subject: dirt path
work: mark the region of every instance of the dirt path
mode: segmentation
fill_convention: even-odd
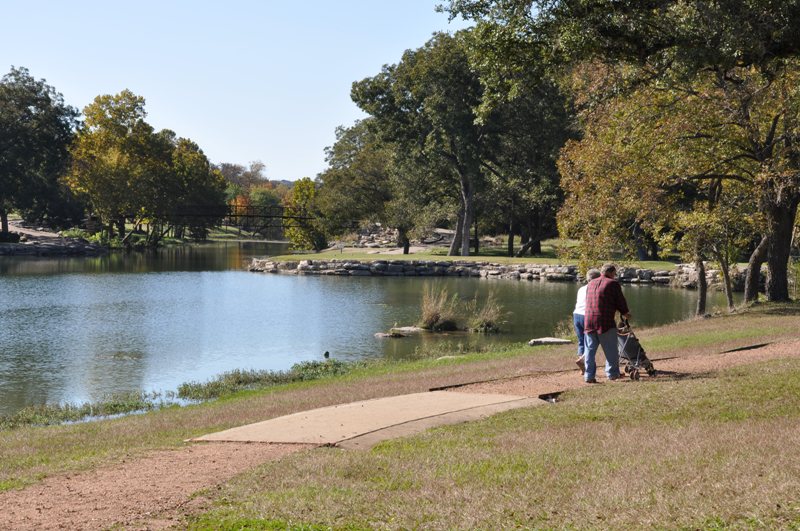
[[[0,492],[0,529],[105,529],[119,524],[126,529],[163,529],[178,524],[183,516],[201,511],[212,501],[215,487],[264,462],[283,457],[310,445],[212,443],[187,446],[176,450],[155,452],[145,457],[83,473],[50,477],[38,484],[19,491]],[[733,366],[779,358],[800,356],[800,340],[774,343],[761,348],[721,354],[698,355],[673,359],[653,360],[655,366],[662,374],[657,377],[663,379],[706,373]],[[500,393],[531,396],[585,387],[578,370],[564,372],[540,373],[459,387],[452,390],[476,393]],[[626,378],[607,385],[636,385]],[[601,368],[598,372],[598,381],[605,385]]]
[[[38,484],[20,491],[11,491],[0,494],[0,529],[26,530],[57,529],[81,530],[106,529],[115,525],[122,525],[126,529],[162,529],[172,526],[183,515],[201,510],[210,501],[209,497],[194,494],[221,484],[235,476],[270,460],[277,459],[309,446],[299,445],[229,444],[191,445],[181,449],[155,452],[145,457],[124,462],[118,465],[83,473],[50,477]]]
[[[26,235],[29,239],[36,240],[59,240],[63,239],[57,233],[45,230],[34,229],[22,226],[21,222],[17,220],[11,220],[9,223],[9,230]]]
[[[655,379],[678,378],[718,371],[729,367],[780,358],[800,356],[800,340],[792,341],[778,342],[759,348],[725,353],[707,354],[661,359],[656,358],[651,361],[660,374]],[[543,394],[556,393],[591,385],[583,383],[577,370],[568,372],[556,372],[548,374],[532,374],[496,381],[480,383],[459,387],[451,390],[478,393],[503,393],[527,396],[539,396]],[[603,357],[598,355],[597,381],[601,384],[619,385],[624,384],[636,384],[625,377],[613,382],[606,381],[603,369]],[[644,372],[641,377],[642,382],[650,379]]]

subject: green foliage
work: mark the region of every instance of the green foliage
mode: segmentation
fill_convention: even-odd
[[[688,194],[705,195],[714,203],[733,183],[749,187],[748,202],[755,200],[764,216],[763,233],[769,242],[767,295],[772,300],[788,300],[787,266],[792,226],[800,199],[800,152],[794,139],[800,130],[798,84],[800,73],[800,1],[685,2],[680,0],[657,2],[602,0],[452,0],[447,7],[451,14],[482,19],[483,41],[495,40],[510,46],[487,45],[490,51],[483,55],[496,69],[525,67],[519,59],[540,53],[580,104],[586,134],[581,142],[567,147],[560,166],[568,198],[560,217],[562,235],[574,234],[600,248],[633,239],[630,230],[647,232],[648,215],[681,207]],[[505,53],[515,44],[526,53]],[[506,94],[520,85],[514,77]],[[658,239],[654,223],[648,236]]]
[[[59,225],[80,218],[82,214],[82,205],[58,182],[68,163],[68,146],[72,140],[77,122],[77,110],[65,104],[61,94],[42,80],[35,80],[26,68],[12,68],[0,81],[0,216],[2,220],[2,231],[7,231],[7,215],[11,208],[20,211],[25,219],[33,221],[47,220]]]
[[[461,38],[439,33],[421,48],[407,51],[398,65],[387,66],[376,76],[354,83],[351,96],[355,103],[374,118],[373,122],[382,139],[396,146],[395,153],[426,169],[431,181],[445,182],[450,194],[459,198],[461,215],[459,219],[462,226],[470,228],[474,212],[474,195],[482,177],[480,168],[481,152],[485,147],[483,127],[475,122],[474,110],[480,103],[481,86],[478,77],[470,67]],[[468,239],[464,240],[460,254],[469,255]]]
[[[290,241],[294,249],[312,249],[316,251],[321,251],[327,247],[327,235],[325,231],[323,222],[318,219],[320,214],[317,199],[317,186],[309,177],[297,180],[285,200],[285,215],[287,219],[285,223],[285,234]]]
[[[84,109],[85,123],[72,147],[73,164],[67,180],[72,189],[88,198],[94,211],[105,223],[116,223],[120,237],[124,236],[126,218],[134,217],[134,226],[146,220],[152,228],[147,243],[156,244],[170,227],[188,228],[197,239],[204,239],[209,227],[218,224],[225,212],[225,182],[220,172],[212,167],[199,146],[190,140],[176,137],[170,130],[155,131],[145,120],[145,99],[126,90],[118,94],[99,96]]]

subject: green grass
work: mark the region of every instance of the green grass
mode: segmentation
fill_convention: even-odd
[[[172,405],[172,401],[156,393],[133,392],[113,395],[99,401],[76,404],[45,404],[26,407],[12,414],[0,416],[0,430],[15,429],[25,426],[45,426],[63,423],[80,421],[85,419],[147,411]]]
[[[303,452],[267,465],[232,482],[222,493],[225,502],[192,522],[192,529],[259,529],[262,522],[288,529],[372,529],[639,528],[795,528],[800,525],[800,462],[794,457],[800,446],[800,361],[794,358],[727,370],[715,377],[596,387],[566,393],[559,404],[506,412],[483,421],[436,429],[415,437],[385,442],[367,452],[351,452],[328,448]]]
[[[280,262],[306,260],[346,260],[373,261],[377,260],[426,261],[438,261],[451,262],[455,261],[484,262],[503,264],[531,264],[554,265],[577,265],[579,260],[553,258],[549,257],[520,257],[473,255],[465,257],[440,255],[430,251],[405,255],[399,254],[381,254],[373,252],[354,252],[325,251],[317,253],[309,252],[274,256],[270,259]],[[617,264],[647,269],[672,271],[675,267],[676,263],[660,261],[645,261],[629,262],[617,261]]]
[[[488,262],[502,264],[576,265],[580,262],[576,259],[560,258],[557,250],[562,247],[570,248],[575,247],[577,243],[571,240],[547,240],[542,243],[542,254],[535,256],[512,257],[506,256],[507,250],[505,244],[494,246],[484,246],[480,248],[479,254],[466,257],[456,256],[447,256],[447,248],[441,247],[432,247],[425,251],[406,255],[398,254],[385,254],[384,250],[380,251],[374,250],[350,250],[343,252],[336,250],[328,250],[317,253],[306,251],[271,257],[274,261],[323,260],[358,260],[363,261],[386,260],[401,260],[405,261],[416,260]],[[676,262],[666,261],[641,261],[614,259],[615,264],[657,270],[665,270],[670,271],[674,269]],[[507,242],[507,237],[502,235],[501,240]],[[515,248],[520,249],[518,244]]]

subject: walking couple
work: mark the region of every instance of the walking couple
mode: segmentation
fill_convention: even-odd
[[[620,285],[616,280],[616,266],[607,263],[600,270],[590,269],[587,274],[587,284],[579,289],[573,316],[574,327],[578,340],[578,359],[576,363],[579,367],[586,383],[595,383],[596,366],[595,357],[598,349],[601,345],[606,359],[605,370],[608,380],[617,380],[620,376],[617,331],[615,317],[617,311],[626,319],[630,319],[631,315]]]

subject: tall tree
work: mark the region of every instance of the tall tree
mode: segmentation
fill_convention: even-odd
[[[727,120],[719,122],[720,128],[701,128],[683,144],[714,144],[718,159],[699,171],[684,177],[711,181],[749,179],[758,195],[761,209],[765,212],[765,230],[769,276],[766,292],[770,300],[788,300],[787,264],[793,223],[800,198],[800,160],[795,139],[799,132],[796,91],[796,62],[800,48],[800,0],[699,0],[691,3],[680,0],[496,0],[452,0],[448,6],[452,14],[486,18],[501,29],[492,35],[522,37],[519,41],[543,43],[554,65],[571,69],[603,66],[607,75],[586,86],[585,108],[589,113],[609,99],[623,97],[645,85],[690,96],[703,96],[704,89]],[[729,142],[735,136],[745,141],[741,145]],[[739,162],[753,162],[743,169]]]
[[[8,233],[8,215],[10,208],[23,210],[38,218],[47,217],[50,212],[57,213],[57,207],[71,201],[58,181],[68,162],[68,146],[72,139],[77,122],[77,111],[64,103],[63,97],[44,81],[34,79],[26,68],[13,68],[0,81],[0,228],[3,233]]]
[[[475,110],[481,103],[482,86],[470,64],[461,37],[438,33],[422,48],[407,51],[398,65],[386,66],[380,74],[353,84],[352,97],[356,104],[376,119],[384,140],[395,143],[402,151],[420,159],[428,157],[446,161],[457,183],[461,205],[460,228],[466,236],[462,239],[460,255],[469,255],[469,231],[473,220],[475,194],[482,182],[481,157],[486,147],[485,126],[476,122]]]
[[[316,251],[321,251],[327,247],[327,236],[324,230],[324,226],[321,220],[317,198],[317,185],[310,178],[306,177],[297,181],[285,199],[285,233],[295,249],[312,249]]]
[[[114,224],[121,236],[125,231],[125,217],[133,215],[140,210],[143,198],[139,195],[153,165],[148,165],[148,159],[153,153],[154,130],[145,120],[145,99],[125,89],[120,94],[99,96],[84,109],[85,121],[72,148],[73,162],[68,181],[72,188],[88,197],[95,212],[104,222],[109,224],[109,231],[113,232]],[[163,155],[163,138],[161,150]]]

